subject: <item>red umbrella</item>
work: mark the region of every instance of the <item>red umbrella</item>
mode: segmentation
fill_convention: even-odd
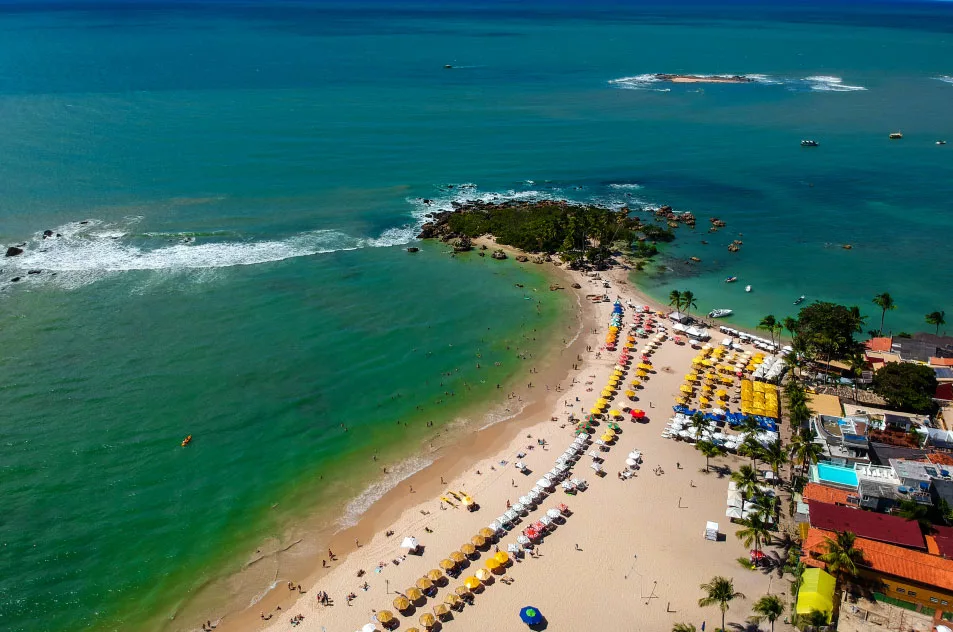
[[[544,531],[546,527],[541,521],[537,521],[531,525],[531,528],[535,530],[540,533]]]
[[[750,558],[753,560],[757,560],[762,559],[765,557],[765,553],[759,550],[751,550],[750,553]]]
[[[569,510],[569,509],[567,505],[563,503],[559,503],[556,508],[562,513],[566,514]]]
[[[536,530],[532,528],[528,528],[524,530],[523,534],[527,537],[532,540],[538,539],[540,537],[540,533]]]
[[[631,411],[631,415],[635,418],[640,419],[645,417],[646,415],[644,411],[640,409],[634,409]]]

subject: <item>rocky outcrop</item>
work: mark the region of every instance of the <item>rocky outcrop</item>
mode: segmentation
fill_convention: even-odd
[[[492,253],[491,258],[498,260],[503,260],[507,259],[507,255],[502,249],[498,249]]]
[[[453,248],[454,252],[464,252],[472,250],[472,240],[468,236],[464,235],[457,238],[455,238],[450,242]]]
[[[578,283],[575,283],[575,282],[571,284],[571,287],[575,289],[581,289],[582,286]]]
[[[17,246],[10,246],[6,251],[5,257],[12,257],[17,256],[23,253],[24,251],[23,249]]]
[[[406,249],[408,253],[414,253],[419,252],[419,248],[417,247],[409,247]]]
[[[529,257],[525,256],[527,255],[516,255],[515,260],[518,262],[524,263],[529,261]]]

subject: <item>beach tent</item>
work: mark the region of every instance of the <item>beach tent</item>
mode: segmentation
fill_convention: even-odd
[[[406,549],[412,553],[416,552],[419,546],[419,543],[415,537],[408,536],[404,538],[399,548]]]
[[[798,596],[796,607],[796,614],[808,614],[813,610],[824,612],[827,616],[827,621],[830,622],[833,609],[833,597],[835,589],[835,580],[833,576],[820,568],[811,568],[804,571],[802,583]]]

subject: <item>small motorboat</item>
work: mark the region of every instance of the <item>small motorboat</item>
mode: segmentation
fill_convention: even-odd
[[[809,140],[801,140],[800,144],[801,144],[802,147],[818,147],[819,145],[817,141],[808,139]]]
[[[936,140],[936,145],[944,145],[948,142],[944,140],[938,140],[937,142]]]
[[[185,447],[189,445],[192,440],[192,435],[188,435],[181,443],[181,447]]]
[[[731,276],[725,279],[725,283],[732,283],[737,281],[737,277],[735,276]]]
[[[897,140],[898,139],[902,139],[903,137],[902,133],[900,132],[896,132],[894,133],[890,133],[889,135],[889,139]]]
[[[729,309],[715,309],[710,311],[708,315],[711,318],[720,318],[729,316],[733,314],[733,310]]]
[[[800,304],[801,303],[805,300],[806,296],[802,295],[797,299],[795,300],[793,304],[796,305]]]
[[[745,291],[746,293],[750,293],[752,290],[752,286],[750,285],[746,285],[745,287]]]

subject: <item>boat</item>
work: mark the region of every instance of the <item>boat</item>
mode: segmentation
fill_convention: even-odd
[[[796,305],[800,304],[801,303],[805,300],[806,296],[802,295],[797,299],[795,300],[793,304]]]
[[[745,292],[750,293],[752,290],[752,286],[750,285],[746,285],[745,288]]]
[[[720,318],[729,316],[733,314],[733,310],[729,309],[715,309],[710,311],[708,315],[711,318]]]
[[[731,283],[737,281],[737,277],[736,276],[732,276],[725,279],[725,283]]]
[[[903,137],[902,133],[900,132],[896,132],[894,133],[890,133],[889,135],[889,139],[902,139]]]
[[[815,140],[811,140],[807,139],[809,140],[801,140],[801,143],[800,143],[802,147],[816,147],[820,145]]]
[[[943,140],[938,140],[937,142],[936,140],[936,145],[945,145],[947,141]]]
[[[190,443],[192,439],[192,435],[188,435],[181,443],[181,446],[184,447],[190,444]]]

